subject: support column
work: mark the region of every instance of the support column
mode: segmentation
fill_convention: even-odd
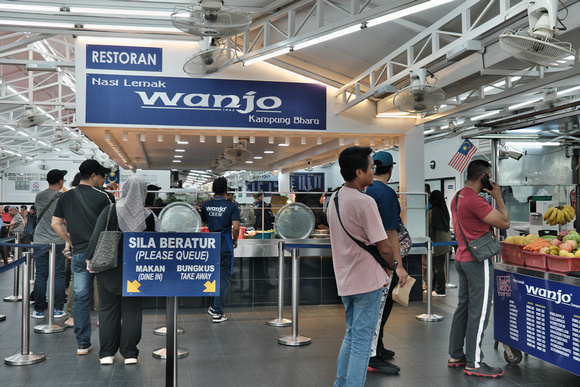
[[[424,125],[420,124],[404,134],[404,136],[399,137],[399,164],[394,167],[399,167],[400,192],[424,193],[425,173],[424,142]],[[425,201],[425,195],[402,195],[400,199],[402,210],[401,216],[405,224],[410,231],[411,235],[417,237],[424,237],[428,236],[426,220]]]

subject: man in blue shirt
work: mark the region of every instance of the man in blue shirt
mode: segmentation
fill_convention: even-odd
[[[215,194],[214,198],[203,203],[201,210],[201,217],[202,221],[206,222],[210,232],[217,232],[221,234],[220,257],[220,296],[214,297],[212,305],[208,308],[208,314],[212,315],[214,323],[219,323],[227,320],[223,310],[231,276],[233,273],[233,251],[237,246],[240,227],[240,216],[238,206],[227,199],[226,196],[228,187],[226,178],[220,177],[213,181],[212,190]]]
[[[407,280],[408,274],[404,268],[400,251],[398,234],[400,213],[401,209],[396,192],[391,188],[387,184],[391,177],[394,162],[391,154],[387,152],[378,152],[373,157],[373,161],[376,166],[376,170],[373,182],[373,185],[367,187],[365,193],[373,197],[377,204],[383,225],[388,237],[387,241],[391,243],[395,258],[398,263],[396,270],[393,274],[390,286],[387,293],[381,321],[380,322],[380,329],[376,346],[376,356],[370,358],[369,365],[369,371],[373,371],[388,374],[395,374],[399,372],[399,367],[386,361],[396,354],[392,351],[384,348],[383,341],[383,329],[392,309],[393,304],[392,291],[398,282],[403,287]]]

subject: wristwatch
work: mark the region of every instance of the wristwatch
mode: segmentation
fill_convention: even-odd
[[[398,261],[395,260],[393,265],[392,267],[388,267],[387,265],[387,268],[388,270],[395,271],[398,266]]]

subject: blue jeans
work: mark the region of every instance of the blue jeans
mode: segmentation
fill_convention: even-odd
[[[362,387],[365,383],[371,350],[373,334],[378,322],[383,288],[371,292],[341,297],[345,306],[345,313],[346,333],[342,343],[336,366],[337,372],[337,379],[334,383],[334,387]]]
[[[91,328],[90,313],[93,302],[93,290],[94,274],[89,273],[86,269],[86,260],[83,253],[73,254],[72,261],[71,270],[73,274],[73,280],[74,302],[73,306],[74,324],[74,331],[79,345],[91,343]]]
[[[224,314],[223,310],[225,305],[225,302],[228,291],[231,278],[231,274],[233,255],[230,251],[222,251],[220,254],[220,292],[219,296],[213,298],[213,308],[216,314]]]
[[[49,270],[49,262],[50,244],[49,246],[34,249],[35,276],[34,285],[34,309],[38,312],[43,312],[47,306],[46,298],[47,294],[47,285]],[[54,308],[57,310],[63,310],[65,298],[65,267],[66,259],[62,253],[66,244],[56,244],[56,253],[54,287]]]

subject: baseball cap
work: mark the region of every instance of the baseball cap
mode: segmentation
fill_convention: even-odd
[[[85,160],[79,167],[79,172],[84,175],[91,175],[94,173],[103,174],[107,174],[111,172],[111,169],[107,168],[103,166],[97,161],[93,159],[88,159],[90,160]]]
[[[378,166],[390,166],[395,164],[397,163],[393,162],[393,158],[391,154],[387,152],[381,151],[383,152],[377,152],[372,158],[374,163]]]
[[[50,170],[47,174],[47,180],[49,184],[54,184],[59,182],[67,173],[67,171],[66,170],[52,169],[54,170]]]
[[[13,209],[14,210],[19,211],[19,208],[15,206],[10,206],[9,209]]]
[[[153,184],[149,184],[147,187],[147,191],[157,191],[161,190],[161,187],[157,186],[159,185]]]

